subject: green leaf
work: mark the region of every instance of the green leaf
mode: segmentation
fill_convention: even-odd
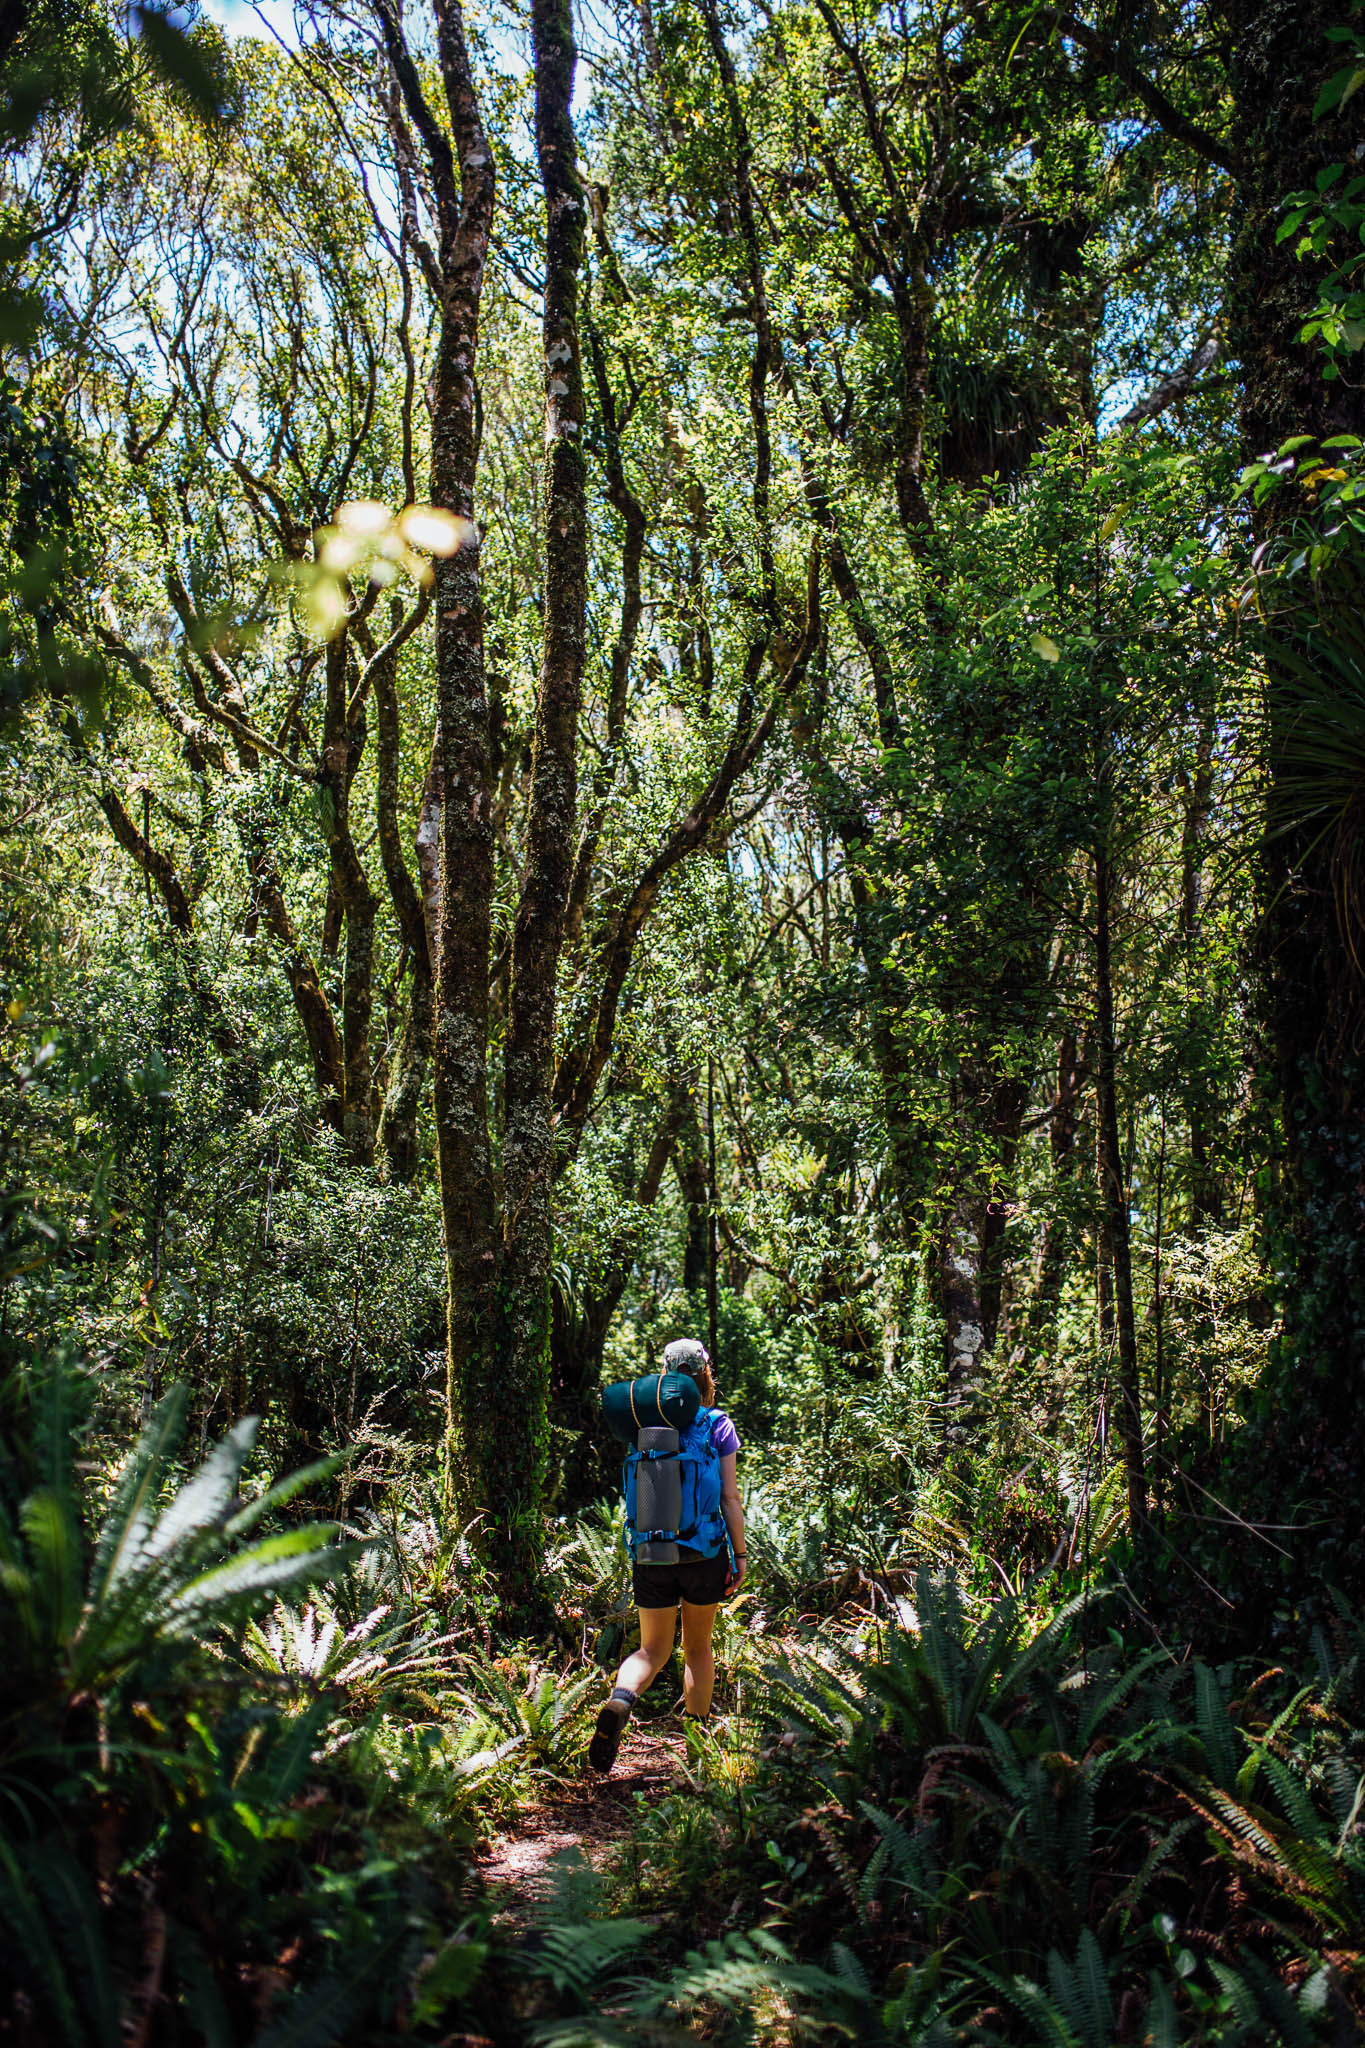
[[[255,2036],[254,2048],[328,2048],[344,2036],[353,2034],[358,2014],[366,2009],[376,1984],[382,1982],[397,1959],[406,1931],[400,1930],[380,1940],[360,1944],[348,1967],[337,1970],[319,1982],[302,1984],[288,2004],[264,2031]]]
[[[114,1496],[103,1524],[90,1579],[91,1599],[97,1601],[104,1590],[117,1584],[139,1558],[152,1518],[152,1510],[168,1462],[178,1444],[183,1430],[189,1390],[177,1383],[162,1400],[124,1466]]]
[[[195,1576],[169,1601],[169,1614],[198,1626],[211,1614],[257,1594],[303,1581],[315,1583],[333,1575],[347,1558],[359,1554],[362,1545],[332,1545],[336,1525],[312,1524],[270,1539]]]
[[[1321,89],[1313,110],[1313,119],[1317,121],[1334,108],[1344,106],[1365,81],[1365,67],[1351,63],[1342,67],[1330,76]]]
[[[1060,661],[1061,650],[1057,642],[1049,636],[1037,631],[1031,637],[1031,645],[1035,653],[1043,660],[1051,664]]]
[[[457,1936],[442,1948],[420,1978],[413,2007],[414,2025],[423,2026],[438,2020],[450,2005],[467,1996],[479,1976],[486,1954],[486,1946]]]
[[[238,1422],[211,1452],[197,1473],[178,1490],[145,1542],[143,1553],[147,1559],[162,1558],[191,1538],[205,1533],[221,1522],[236,1493],[241,1469],[255,1442],[261,1418],[249,1415]]]
[[[274,1484],[244,1506],[224,1524],[223,1535],[229,1539],[246,1534],[267,1514],[293,1500],[299,1493],[316,1484],[322,1484],[345,1466],[354,1455],[354,1447],[299,1468]]]

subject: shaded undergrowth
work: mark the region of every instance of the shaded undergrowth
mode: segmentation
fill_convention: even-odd
[[[691,1735],[676,1790],[649,1788],[605,1875],[573,1859],[535,1912],[501,1919],[480,1874],[482,1844],[549,1800],[584,1806],[583,1754],[601,1675],[626,1640],[623,1572],[609,1515],[563,1531],[553,1567],[560,1635],[541,1645],[500,1642],[477,1562],[416,1509],[351,1536],[298,1518],[298,1498],[321,1470],[253,1490],[244,1475],[253,1432],[244,1424],[189,1474],[175,1462],[182,1403],[170,1396],[110,1487],[83,1459],[80,1372],[53,1366],[12,1379],[0,1450],[0,1586],[7,1657],[0,1675],[0,1958],[6,1975],[0,2041],[174,2048],[406,2042],[580,2043],[841,2040],[919,2048],[1281,2043],[1287,2048],[1356,2039],[1365,2009],[1365,1697],[1360,1623],[1342,1606],[1274,1666],[1209,1662],[1159,1639],[1121,1585],[1048,1606],[1048,1583],[991,1603],[942,1568],[881,1584],[871,1560],[844,1575],[863,1603],[820,1614],[792,1559],[780,1557],[718,1622],[722,1715],[713,1733]],[[643,1718],[668,1717],[672,1698],[662,1678]]]

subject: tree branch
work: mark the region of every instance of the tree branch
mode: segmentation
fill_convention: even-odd
[[[1158,417],[1164,411],[1188,396],[1202,375],[1220,359],[1223,347],[1222,335],[1215,331],[1205,337],[1187,359],[1168,377],[1158,384],[1148,396],[1139,401],[1121,416],[1117,424],[1122,427],[1138,426]]]
[[[752,684],[746,676],[731,738],[722,761],[689,812],[675,824],[641,874],[622,907],[603,952],[605,967],[591,1038],[576,1060],[565,1060],[556,1079],[555,1098],[560,1120],[576,1134],[586,1119],[601,1074],[609,1057],[620,1000],[641,930],[668,874],[686,855],[702,844],[740,777],[753,765],[769,739],[782,703],[799,684],[820,636],[819,543],[813,540],[808,563],[807,612],[802,637],[757,726],[752,726]]]
[[[1187,145],[1194,153],[1236,177],[1240,173],[1237,159],[1225,145],[1180,112],[1155,82],[1146,76],[1122,47],[1105,39],[1102,35],[1070,13],[1051,7],[1038,7],[1032,20],[1050,27],[1079,45],[1098,65],[1125,86],[1168,134]]]

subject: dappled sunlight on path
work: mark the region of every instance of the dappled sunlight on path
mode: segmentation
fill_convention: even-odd
[[[563,1864],[576,1850],[595,1868],[600,1868],[611,1850],[628,1834],[635,1814],[637,1794],[651,1802],[683,1787],[686,1749],[681,1733],[655,1734],[642,1727],[629,1728],[612,1774],[599,1780],[585,1768],[582,1776],[558,1787],[548,1796],[524,1807],[507,1833],[496,1839],[481,1872],[488,1889],[506,1891],[505,1916],[515,1923],[552,1898],[563,1883]]]

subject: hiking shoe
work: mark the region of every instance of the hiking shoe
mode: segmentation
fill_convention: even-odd
[[[600,1708],[587,1752],[589,1765],[596,1771],[604,1774],[610,1771],[615,1761],[631,1709],[626,1701],[611,1698]]]

